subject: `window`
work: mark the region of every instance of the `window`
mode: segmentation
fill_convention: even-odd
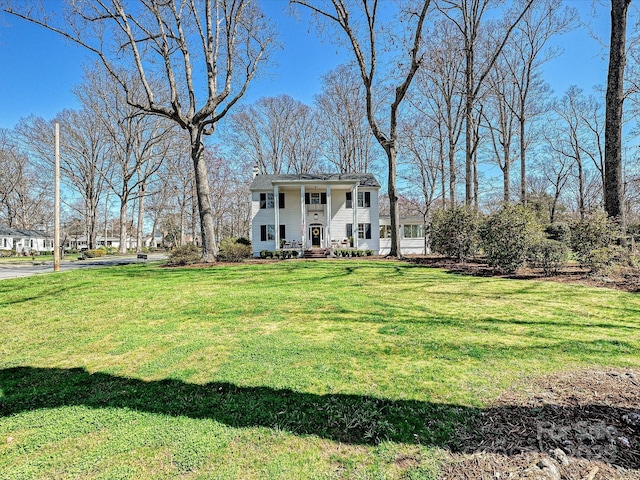
[[[305,195],[305,205],[325,205],[327,202],[327,197],[326,192],[306,192]]]
[[[274,208],[274,197],[273,193],[260,193],[260,209],[263,209]]]
[[[7,240],[5,237],[3,240],[3,247],[6,248],[7,246]]]
[[[391,236],[392,230],[390,225],[381,225],[380,228],[380,238],[391,238]]]
[[[358,207],[363,207],[367,208],[370,207],[370,192],[358,192]]]
[[[346,225],[346,236],[347,238],[351,238],[353,235],[353,225],[349,223],[347,224]]]
[[[423,225],[403,225],[403,232],[404,238],[424,238],[424,229]]]
[[[348,208],[348,209],[352,208],[352,192],[346,192],[346,208]]]
[[[281,209],[285,208],[285,194],[282,192],[280,192],[279,195],[279,208]]]
[[[271,241],[275,240],[275,226],[273,225],[261,225],[260,227],[261,231],[260,238],[261,241]]]
[[[369,223],[365,223],[363,224],[358,224],[358,238],[361,239],[371,239],[371,224]]]

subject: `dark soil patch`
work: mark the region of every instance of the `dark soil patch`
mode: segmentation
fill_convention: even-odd
[[[634,293],[640,292],[640,269],[628,268],[619,268],[610,271],[605,274],[595,274],[575,264],[571,264],[552,276],[546,276],[541,269],[521,268],[515,274],[503,275],[482,261],[475,259],[463,263],[457,262],[452,259],[438,256],[416,256],[408,258],[409,262],[436,268],[443,268],[453,273],[476,276],[496,277],[525,280],[540,280],[553,281],[561,283],[571,283],[589,286],[612,288]]]
[[[499,397],[489,409],[485,410],[459,436],[459,452],[452,454],[450,463],[444,466],[441,479],[480,479],[595,480],[640,479],[640,369],[619,370],[603,369],[562,373],[543,377],[524,389],[508,392]]]

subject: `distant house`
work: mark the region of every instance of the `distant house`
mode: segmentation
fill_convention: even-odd
[[[325,249],[330,250],[350,248],[380,252],[378,191],[381,186],[371,173],[357,174],[298,174],[266,175],[256,174],[250,187],[252,197],[251,236],[254,256],[258,256],[262,250],[274,251],[283,248],[304,250],[313,249]]]
[[[14,252],[17,254],[32,254],[49,253],[53,251],[53,237],[41,231],[24,229],[16,229],[0,226],[0,250],[5,254],[10,254]]]

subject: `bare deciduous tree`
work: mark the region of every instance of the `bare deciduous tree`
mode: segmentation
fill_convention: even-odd
[[[373,154],[372,147],[374,139],[367,120],[365,95],[362,82],[358,77],[358,71],[351,65],[341,65],[323,76],[323,89],[321,93],[315,96],[319,133],[321,137],[321,149],[323,156],[329,164],[336,168],[342,173],[370,172],[376,166],[372,159]]]
[[[506,24],[493,29],[492,35],[482,33],[483,19],[492,4],[491,0],[440,0],[437,7],[458,29],[464,41],[465,74],[464,78],[465,114],[465,203],[471,206],[474,196],[474,183],[477,183],[477,178],[474,174],[474,157],[477,152],[477,125],[475,121],[475,105],[485,80],[505,46],[512,32],[536,0],[521,0],[515,7],[515,12],[508,12]],[[483,53],[483,62],[479,61],[479,43],[482,38],[491,39],[490,46],[488,41],[483,42],[487,47]]]
[[[20,149],[13,138],[13,133],[5,130],[0,130],[0,221],[11,228],[21,228],[28,229],[46,227],[51,220],[52,214],[51,203],[48,199],[51,193],[50,185],[38,164],[34,163],[27,154]]]
[[[69,2],[66,15],[56,18],[52,16],[55,12],[32,9],[30,2],[19,1],[11,2],[5,11],[45,27],[88,49],[99,57],[108,72],[123,88],[128,103],[142,111],[170,119],[189,134],[199,210],[204,261],[215,261],[216,247],[207,166],[203,157],[204,136],[212,134],[217,124],[242,97],[274,43],[274,32],[255,0],[149,1],[135,3],[124,0],[80,0]],[[143,96],[129,82],[134,76],[143,86]]]
[[[396,22],[400,21],[404,28],[399,37],[394,36],[394,29],[389,25],[382,27],[378,9],[379,5],[378,0],[364,0],[360,3],[343,0],[319,1],[307,0],[291,0],[292,3],[301,5],[309,9],[322,19],[328,21],[337,26],[344,36],[355,58],[365,90],[367,117],[372,133],[386,153],[388,166],[388,192],[391,222],[391,239],[390,256],[401,256],[400,245],[397,179],[398,119],[400,108],[412,82],[424,58],[424,45],[423,38],[426,17],[430,4],[430,0],[422,0],[405,8],[399,6]],[[384,98],[384,93],[380,91],[385,82],[378,73],[380,65],[379,53],[398,53],[393,63],[396,67],[392,76],[396,81],[394,85],[386,84],[386,88],[392,92],[388,113],[388,130],[384,130],[379,119],[376,115],[376,107],[382,105],[382,99],[374,100],[377,92]],[[394,52],[381,52],[381,42],[386,42],[386,47],[396,41],[398,45]]]
[[[462,43],[450,22],[438,22],[433,29],[429,44],[425,66],[417,73],[417,93],[412,96],[412,106],[432,119],[434,123],[438,126],[440,138],[444,141],[443,148],[443,156],[446,152],[447,168],[442,164],[442,183],[446,182],[445,170],[448,170],[448,180],[449,202],[452,208],[457,204],[456,187],[458,168],[456,157],[464,124],[462,87],[464,68],[458,57],[459,53],[462,49]],[[443,186],[443,203],[445,198]]]
[[[313,112],[308,106],[287,95],[281,95],[276,97],[265,97],[260,99],[253,105],[241,108],[237,113],[231,115],[227,136],[236,151],[246,164],[257,164],[260,171],[267,174],[306,173],[313,169],[316,162],[317,136],[313,126]]]
[[[25,147],[48,169],[52,169],[54,160],[52,153],[54,149],[54,124],[59,123],[61,132],[60,154],[60,166],[62,182],[73,192],[77,192],[82,200],[80,204],[67,201],[65,203],[83,217],[88,248],[95,249],[98,224],[97,212],[105,187],[105,176],[108,170],[109,148],[105,131],[99,118],[92,109],[82,108],[78,111],[70,110],[63,110],[51,121],[47,121],[41,117],[29,117],[21,120],[16,127],[16,131]]]

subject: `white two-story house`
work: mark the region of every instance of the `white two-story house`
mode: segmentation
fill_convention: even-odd
[[[301,250],[355,248],[362,250],[369,250],[378,255],[380,240],[378,193],[380,185],[372,174],[295,174],[270,175],[256,174],[250,187],[252,198],[252,217],[251,238],[254,256],[259,256],[262,250],[272,251],[287,248]]]

